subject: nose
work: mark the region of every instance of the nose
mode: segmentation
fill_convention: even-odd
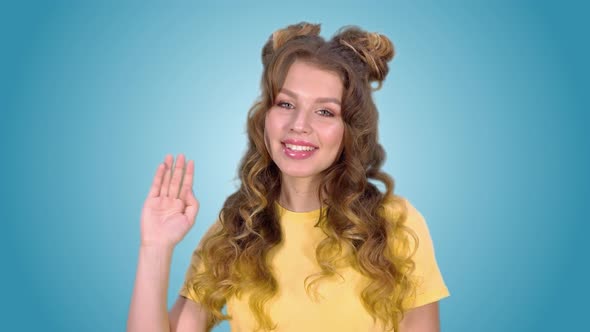
[[[295,109],[292,113],[291,125],[290,131],[298,133],[302,133],[306,134],[311,132],[311,129],[309,115],[310,112],[308,112],[302,109]]]

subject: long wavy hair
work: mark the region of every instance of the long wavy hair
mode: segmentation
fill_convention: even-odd
[[[265,115],[274,103],[291,64],[296,60],[305,61],[318,67],[338,74],[344,86],[342,101],[342,118],[345,126],[341,153],[330,167],[323,171],[318,193],[322,208],[316,227],[320,227],[327,236],[316,247],[316,257],[320,270],[304,281],[309,296],[315,284],[338,273],[336,261],[345,256],[350,265],[371,280],[361,293],[361,301],[373,318],[381,320],[387,329],[397,329],[404,313],[403,300],[413,293],[409,275],[415,267],[412,257],[418,242],[415,234],[403,224],[408,213],[402,198],[393,194],[394,180],[380,169],[386,155],[378,140],[378,112],[372,98],[372,91],[379,89],[389,70],[387,63],[393,58],[394,50],[391,42],[386,36],[376,33],[369,33],[355,26],[342,27],[328,42],[319,36],[320,25],[302,22],[276,31],[270,37],[262,49],[263,74],[261,81],[261,95],[249,110],[247,123],[248,149],[239,166],[240,188],[225,201],[216,224],[204,237],[196,253],[202,267],[188,283],[208,313],[208,331],[222,320],[232,318],[222,313],[222,307],[231,296],[240,296],[248,289],[250,308],[262,330],[271,330],[276,327],[265,305],[278,291],[278,285],[268,265],[267,257],[271,249],[282,241],[281,227],[274,202],[278,201],[281,185],[280,171],[269,155],[264,142]],[[407,250],[402,254],[391,251],[392,243]],[[382,193],[370,180],[381,181],[386,189]],[[409,248],[409,235],[414,238],[415,248]]]

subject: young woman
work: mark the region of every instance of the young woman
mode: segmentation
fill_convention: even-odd
[[[393,58],[393,45],[387,37],[352,27],[344,27],[328,41],[319,36],[320,25],[301,23],[274,32],[262,50],[263,72],[261,97],[250,110],[248,116],[248,149],[240,164],[241,187],[227,199],[216,221],[195,250],[177,301],[169,313],[165,304],[172,250],[193,225],[199,205],[192,191],[194,163],[179,155],[175,164],[170,154],[158,169],[142,212],[139,264],[128,322],[128,331],[207,331],[224,319],[229,319],[232,331],[274,330],[283,331],[439,331],[438,301],[449,295],[437,265],[432,244],[424,218],[407,200],[393,193],[393,179],[380,170],[385,156],[377,137],[378,113],[372,98],[372,83],[378,89],[388,73],[388,62]],[[370,180],[383,182],[385,190],[381,192]],[[227,315],[221,312],[227,304]]]

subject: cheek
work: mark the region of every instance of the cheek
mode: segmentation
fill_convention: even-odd
[[[336,159],[340,158],[344,148],[344,125],[342,125],[339,129],[335,131],[333,138],[333,145],[336,147],[337,151],[336,155]]]
[[[268,136],[267,131],[265,128],[264,135],[264,141],[267,152],[271,155],[272,155],[270,145]]]
[[[276,140],[281,130],[281,126],[282,124],[279,117],[277,117],[272,111],[268,111],[266,116],[265,119],[265,138],[271,140]]]
[[[334,145],[340,147],[342,146],[344,134],[344,126],[345,125],[341,124],[337,126],[333,128],[333,129],[330,133],[330,142]]]

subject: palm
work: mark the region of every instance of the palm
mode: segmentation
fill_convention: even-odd
[[[166,156],[165,166],[160,166],[157,171],[149,194],[143,206],[141,218],[141,239],[142,245],[174,246],[183,239],[194,223],[198,209],[198,202],[192,192],[192,185],[194,170],[194,164],[189,160],[183,180],[184,162],[184,157],[181,153],[172,172],[172,156]]]

